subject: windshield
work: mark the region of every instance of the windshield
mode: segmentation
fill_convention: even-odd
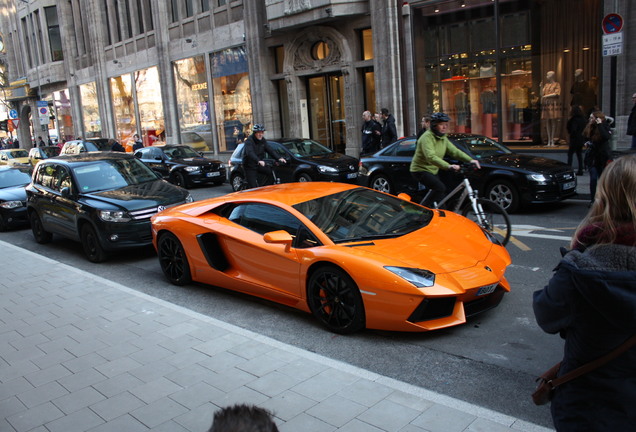
[[[406,234],[428,225],[433,215],[432,211],[396,197],[365,188],[358,188],[326,196],[294,205],[294,208],[307,217],[335,243],[396,237]]]
[[[513,152],[503,145],[498,143],[490,138],[478,136],[472,137],[466,137],[454,138],[453,142],[463,146],[477,159],[485,158],[505,154],[510,154]]]
[[[6,154],[9,159],[16,158],[24,158],[28,157],[28,152],[25,150],[20,150],[22,149],[18,150],[15,150],[7,151]]]
[[[296,141],[282,142],[281,144],[292,154],[297,157],[302,157],[319,156],[328,154],[332,153],[332,150],[314,141],[310,140],[303,140],[301,141]]]
[[[54,157],[60,154],[60,148],[58,147],[45,147],[41,149],[43,151],[47,158],[50,157]]]
[[[136,159],[118,159],[114,160],[102,160],[89,164],[76,167],[73,169],[78,185],[79,190],[84,193],[122,188],[126,186],[139,184],[151,181],[157,180],[157,176],[144,164]]]
[[[164,148],[164,152],[169,159],[176,159],[193,158],[200,157],[199,153],[198,153],[190,147],[186,146],[182,146],[178,147],[170,147]]]
[[[12,169],[8,170],[4,170],[0,171],[0,188],[5,188],[17,186],[21,186],[25,185],[29,183],[31,179],[30,175],[25,172],[21,171],[17,169]]]

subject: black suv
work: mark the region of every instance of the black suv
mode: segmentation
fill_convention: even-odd
[[[149,168],[130,154],[115,152],[101,152],[67,155],[43,160],[36,166],[31,182],[27,187],[27,212],[35,240],[40,244],[52,241],[52,234],[57,234],[80,242],[88,259],[93,262],[103,262],[109,252],[134,247],[150,245],[152,241],[150,217],[165,208],[193,201],[188,192],[161,179]]]
[[[226,169],[224,164],[220,160],[209,159],[204,157],[190,147],[185,145],[163,145],[141,148],[133,154],[153,170],[161,174],[164,178],[177,185],[186,188],[192,187],[193,185],[212,184],[219,185],[225,182],[226,178]]]

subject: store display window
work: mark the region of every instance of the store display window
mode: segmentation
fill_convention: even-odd
[[[215,121],[219,146],[219,151],[231,151],[250,134],[253,121],[248,65],[245,47],[236,47],[211,54],[211,67],[215,113]]]
[[[53,105],[54,109],[52,118],[49,126],[52,130],[49,134],[52,138],[56,137],[65,141],[74,139],[75,135],[75,131],[72,118],[71,107],[71,102],[68,93],[68,89],[63,89],[65,90],[53,92]]]
[[[197,56],[173,62],[173,70],[176,92],[178,115],[180,125],[182,142],[204,150],[204,151],[213,150],[212,128],[210,114],[209,95],[205,62],[205,56]]]
[[[98,137],[102,137],[102,126],[97,95],[97,90],[95,82],[90,82],[79,86],[82,111],[81,109],[82,116],[83,128],[86,138]],[[65,140],[73,139],[64,137]]]
[[[132,84],[132,79],[131,74],[124,74],[110,79],[110,84],[115,121],[116,131],[116,138],[122,145],[131,144],[133,141],[133,136],[136,132],[136,128],[137,124],[136,120]]]
[[[156,66],[149,68],[133,72],[135,85],[140,130],[142,140],[146,146],[155,144],[158,141],[165,142],[165,123],[158,69]]]
[[[447,112],[451,117],[450,131],[480,134],[506,142],[545,145],[567,144],[566,122],[572,105],[579,105],[587,112],[597,105],[599,98],[597,86],[600,73],[597,21],[602,5],[600,0],[582,2],[575,0],[532,1],[510,0],[475,0],[470,2],[452,1],[428,2],[413,14],[415,52],[420,53],[415,59],[418,116],[438,111]]]

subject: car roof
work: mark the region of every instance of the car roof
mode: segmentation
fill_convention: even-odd
[[[45,159],[41,163],[47,163],[59,162],[67,164],[91,162],[102,160],[114,160],[135,159],[132,154],[120,152],[86,152],[79,154],[70,154],[60,155],[53,158]]]

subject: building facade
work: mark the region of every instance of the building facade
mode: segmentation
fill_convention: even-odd
[[[599,108],[616,119],[618,145],[628,146],[624,131],[636,80],[629,66],[636,53],[634,30],[636,15],[628,0],[443,0],[439,1],[351,0],[165,0],[0,0],[0,69],[1,100],[0,118],[12,120],[7,134],[19,137],[23,146],[39,135],[65,140],[78,137],[112,137],[128,145],[137,132],[147,146],[157,142],[187,143],[225,158],[250,133],[253,123],[265,123],[268,136],[299,136],[313,138],[338,151],[357,156],[360,150],[362,111],[386,108],[396,117],[399,136],[416,133],[421,115],[442,110],[452,115],[451,131],[484,134],[506,143],[559,144],[566,143],[565,125],[572,105],[581,105],[585,111]],[[604,31],[623,40],[610,53]]]

